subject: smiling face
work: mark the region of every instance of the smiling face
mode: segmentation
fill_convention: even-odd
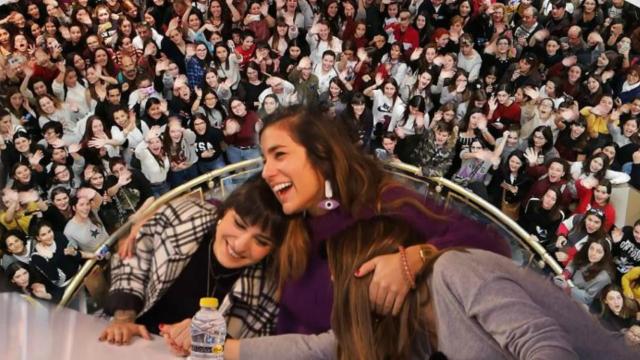
[[[195,133],[199,135],[204,135],[206,131],[206,124],[204,119],[200,118],[195,118],[193,124]]]
[[[603,185],[598,185],[594,190],[594,197],[595,201],[599,204],[606,204],[610,196],[608,192],[607,187]]]
[[[313,166],[305,148],[293,140],[288,129],[284,126],[274,125],[265,129],[261,136],[261,147],[266,161],[261,175],[274,192],[278,200],[282,204],[283,212],[288,215],[297,213],[307,210],[312,215],[319,210],[317,205],[323,197],[324,189],[324,179],[318,170]]]
[[[162,152],[162,142],[160,138],[156,137],[151,139],[148,142],[148,146],[151,153],[157,156],[158,155]]]
[[[38,100],[41,109],[45,114],[50,115],[52,114],[57,110],[53,101],[47,97],[43,97]]]
[[[242,101],[238,100],[233,100],[230,104],[231,112],[235,115],[242,118],[243,117],[247,114],[246,107],[244,103]]]
[[[582,74],[582,71],[580,67],[576,65],[575,65],[571,67],[568,72],[568,78],[571,83],[573,83],[577,82],[580,78]]]
[[[593,158],[589,165],[589,171],[592,173],[596,173],[602,169],[604,165],[602,158],[598,157],[594,158]]]
[[[69,196],[65,193],[60,193],[56,195],[55,195],[53,199],[53,204],[58,210],[63,211],[67,211],[69,207]]]
[[[523,164],[521,160],[516,156],[511,156],[509,159],[509,169],[511,173],[516,173],[519,171]]]
[[[49,246],[53,244],[54,242],[54,235],[53,230],[48,226],[44,225],[39,228],[36,238],[36,240],[44,245]]]
[[[31,178],[31,171],[29,167],[25,165],[21,165],[15,170],[14,179],[16,181],[23,184],[27,184],[30,182]]]
[[[630,138],[635,135],[638,131],[638,124],[637,120],[629,120],[624,123],[623,128],[623,135],[626,137]]]
[[[126,128],[129,124],[129,116],[126,111],[122,110],[118,110],[113,113],[113,119],[116,124],[122,128]]]
[[[536,131],[538,132],[534,132],[533,137],[533,143],[534,147],[539,149],[543,148],[547,141],[545,137],[541,131]]]
[[[74,208],[75,212],[75,216],[76,216],[82,219],[87,219],[91,210],[91,200],[84,197],[79,197],[81,198],[78,198],[77,202]]]
[[[69,169],[65,166],[67,165],[58,164],[53,167],[53,170],[55,179],[62,183],[66,183],[66,182],[70,181],[70,174]]]
[[[176,121],[172,121],[166,126],[169,126],[169,135],[173,143],[178,143],[181,141],[183,134],[183,129],[180,123]]]
[[[396,94],[397,91],[396,86],[389,82],[384,85],[383,86],[383,93],[385,96],[389,98],[393,98]]]
[[[326,55],[322,57],[322,67],[323,71],[330,71],[333,67],[335,63],[335,58],[333,55],[329,54],[324,54]]]
[[[548,171],[548,177],[550,182],[553,183],[560,181],[565,174],[564,166],[562,164],[555,162],[554,162],[550,164]]]
[[[229,209],[224,215],[217,224],[213,251],[217,260],[226,268],[232,269],[244,267],[258,263],[271,252],[274,243],[269,233],[257,226],[247,224],[233,209]]]

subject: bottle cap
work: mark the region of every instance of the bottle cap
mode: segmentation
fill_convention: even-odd
[[[204,297],[200,299],[200,307],[204,307],[216,309],[218,306],[218,301],[216,298],[212,297]]]

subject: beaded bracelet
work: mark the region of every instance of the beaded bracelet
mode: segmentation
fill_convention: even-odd
[[[399,251],[401,258],[401,262],[404,269],[404,275],[405,279],[409,284],[411,288],[411,289],[415,289],[416,286],[414,277],[413,276],[410,271],[407,260],[405,248],[403,246],[399,246]]]

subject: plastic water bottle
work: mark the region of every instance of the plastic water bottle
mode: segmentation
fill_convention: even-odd
[[[206,297],[200,299],[200,305],[201,309],[196,313],[192,320],[191,327],[191,336],[192,342],[190,359],[210,359],[223,360],[223,356],[224,344],[226,336],[226,323],[221,313],[217,311],[218,303],[218,299]]]

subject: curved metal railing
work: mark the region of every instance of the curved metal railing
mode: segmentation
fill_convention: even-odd
[[[464,203],[483,213],[497,225],[498,225],[515,239],[523,248],[527,249],[547,266],[556,274],[561,274],[563,269],[562,267],[531,234],[527,233],[517,222],[507,216],[499,209],[487,201],[459,185],[445,178],[439,177],[425,177],[421,175],[421,170],[417,167],[403,163],[388,162],[384,165],[390,172],[402,178],[426,184],[431,193],[439,197],[444,198],[445,205],[451,206],[454,203]],[[531,257],[530,260],[536,260]]]
[[[212,191],[215,187],[215,179],[221,180],[219,186],[221,198],[226,196],[223,176],[239,170],[255,169],[256,170],[260,168],[262,164],[262,159],[258,158],[240,162],[206,173],[179,186],[166,193],[152,203],[141,216],[143,219],[157,211],[157,209],[172,200],[189,193],[195,188],[205,185]],[[84,264],[66,288],[58,306],[66,306],[81,287],[83,281],[97,263],[97,259],[89,259]],[[100,249],[106,246],[111,248],[116,244],[118,240],[128,235],[133,224],[132,220],[128,220],[105,240],[98,249]],[[233,175],[241,175],[242,173]]]
[[[562,273],[562,268],[543,247],[514,221],[490,203],[455,183],[447,179],[439,177],[423,177],[419,168],[403,163],[385,163],[385,168],[397,178],[425,195],[430,195],[444,202],[445,206],[469,206],[472,210],[480,213],[495,225],[500,227],[510,238],[516,240],[520,247],[530,253],[529,262],[541,260],[540,267],[547,266],[556,274]],[[219,188],[221,198],[226,197],[225,186],[225,176],[242,169],[246,171],[229,176],[240,176],[248,171],[259,170],[262,164],[262,159],[258,158],[233,164],[200,176],[175,188],[154,201],[148,209],[142,214],[142,218],[149,216],[166,203],[190,192],[195,188],[207,185],[209,192]],[[97,263],[94,258],[86,262],[67,287],[58,306],[66,306],[79,290],[85,278]],[[134,222],[129,220],[106,239],[100,248],[104,246],[112,247],[120,239],[128,235]],[[216,179],[219,179],[219,187],[215,186]]]

